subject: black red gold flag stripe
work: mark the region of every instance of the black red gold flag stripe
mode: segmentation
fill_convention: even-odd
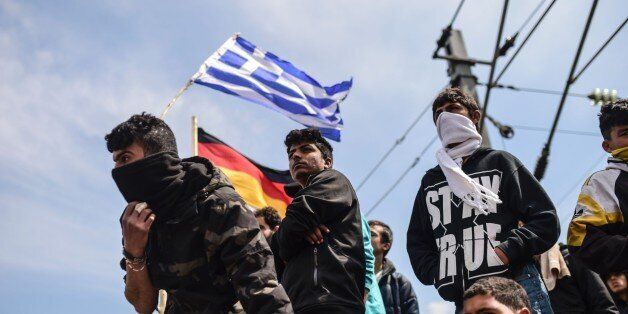
[[[206,132],[202,128],[198,128],[198,155],[206,158],[225,173],[232,183],[234,187],[247,204],[255,208],[261,208],[266,206],[270,206],[276,209],[282,217],[284,217],[286,208],[292,200],[284,191],[284,185],[295,182],[292,179],[288,170],[277,170],[261,165],[240,153],[214,136]]]

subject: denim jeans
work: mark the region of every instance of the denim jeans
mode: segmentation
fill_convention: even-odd
[[[523,267],[521,275],[513,279],[524,288],[529,298],[531,306],[531,312],[537,314],[553,314],[548,292],[537,269],[532,262]]]

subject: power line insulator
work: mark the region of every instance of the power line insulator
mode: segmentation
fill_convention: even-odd
[[[605,89],[595,88],[587,97],[591,100],[591,104],[594,105],[602,105],[610,103],[617,100],[618,99],[617,94],[617,90],[611,89]]]
[[[518,32],[511,36],[507,37],[505,43],[504,41],[504,45],[499,49],[499,56],[505,56],[508,50],[514,46],[516,39],[519,33]]]
[[[505,138],[508,139],[512,138],[514,135],[514,129],[510,126],[506,125],[502,125],[499,129],[500,135]]]
[[[549,150],[546,143],[546,147],[542,150],[542,152],[537,161],[537,163],[534,172],[534,177],[538,180],[540,181],[544,176],[548,163]]]

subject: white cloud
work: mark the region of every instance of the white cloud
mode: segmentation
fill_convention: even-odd
[[[448,314],[455,313],[455,307],[454,303],[445,301],[437,301],[435,302],[430,302],[427,307],[428,309],[428,313],[433,314]]]

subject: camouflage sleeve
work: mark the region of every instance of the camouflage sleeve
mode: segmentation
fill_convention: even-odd
[[[279,284],[275,273],[273,256],[269,246],[261,233],[256,219],[251,211],[247,209],[243,201],[234,193],[227,193],[225,201],[227,216],[219,238],[221,259],[230,277],[238,298],[247,312],[264,313],[293,313],[290,301],[283,287]]]

